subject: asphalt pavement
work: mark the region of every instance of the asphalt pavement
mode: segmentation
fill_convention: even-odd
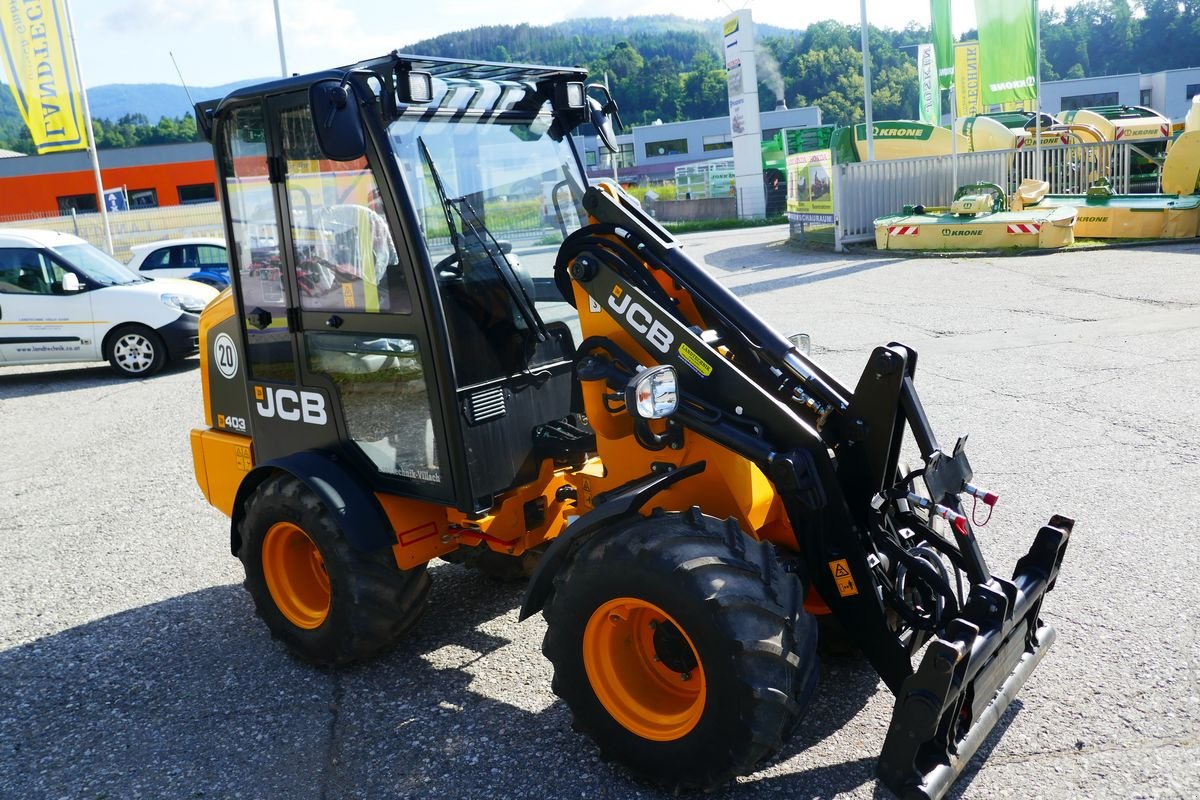
[[[516,622],[522,587],[495,583],[459,566],[435,562],[429,611],[397,650],[371,663],[334,673],[307,668],[288,657],[255,616],[228,545],[228,521],[205,503],[193,478],[187,431],[203,423],[197,361],[192,359],[146,381],[118,379],[105,365],[0,368],[0,798],[659,798],[667,795],[631,780],[571,729],[569,713],[550,691],[550,665],[541,657],[542,619]],[[1200,243],[1015,257],[906,259],[894,255],[810,253],[785,245],[786,228],[689,235],[685,247],[747,303],[785,333],[808,331],[818,361],[852,386],[874,346],[896,340],[918,349],[917,387],[942,442],[969,431],[976,481],[1002,496],[980,542],[993,570],[1006,574],[1052,513],[1078,520],[1058,585],[1045,601],[1043,617],[1059,629],[1058,640],[952,793],[965,798],[1200,797],[1200,594],[1196,515],[1200,505]],[[868,664],[856,658],[826,656],[816,698],[800,731],[775,763],[710,796],[716,798],[887,796],[872,777],[893,701]]]

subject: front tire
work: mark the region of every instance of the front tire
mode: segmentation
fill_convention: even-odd
[[[131,324],[123,326],[114,331],[106,347],[106,357],[115,371],[123,377],[136,378],[150,377],[160,371],[167,362],[167,354],[165,344],[160,336],[152,330],[142,325]]]
[[[571,707],[576,727],[596,741],[603,757],[618,760],[639,777],[674,789],[712,789],[751,771],[777,753],[796,726],[818,680],[815,621],[804,611],[801,581],[781,569],[770,545],[752,540],[731,519],[721,523],[693,509],[685,514],[661,513],[638,519],[612,534],[602,532],[586,543],[555,580],[555,590],[544,611],[548,626],[542,649],[554,666],[553,691]]]
[[[321,667],[336,667],[373,657],[394,645],[423,613],[431,582],[424,565],[408,570],[400,569],[388,547],[367,553],[354,549],[345,539],[331,514],[309,488],[292,475],[277,475],[260,485],[251,497],[240,527],[241,541],[238,553],[246,574],[244,584],[273,637],[283,642],[296,658]]]

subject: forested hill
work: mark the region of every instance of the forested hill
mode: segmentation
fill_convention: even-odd
[[[696,21],[670,16],[619,19],[575,19],[547,26],[490,26],[447,34],[407,45],[402,51],[448,57],[586,67],[596,80],[607,77],[628,125],[723,115],[727,109],[727,88],[721,44],[721,20]],[[782,98],[792,107],[820,101],[827,122],[850,121],[855,101],[861,106],[862,82],[858,28],[825,21],[798,31],[756,24],[760,44],[758,63],[761,107],[771,109]],[[925,30],[883,31],[872,29],[873,91],[877,117],[913,114],[916,101],[914,58],[899,47],[928,40]]]
[[[625,120],[634,124],[721,115],[726,108],[720,20],[698,21],[672,17],[642,17],[623,19],[578,19],[547,26],[491,26],[448,34],[410,44],[401,50],[447,57],[584,66],[598,78],[607,72]],[[1061,12],[1043,12],[1041,28],[1043,81],[1200,66],[1200,2],[1194,0],[1084,0]],[[845,124],[862,119],[862,81],[859,28],[823,21],[801,31],[756,24],[759,41],[760,105],[772,109],[780,90],[789,106],[819,104],[826,123]],[[900,31],[871,29],[873,112],[877,119],[913,118],[916,114],[916,83],[913,45],[930,41],[928,28],[913,26]]]
[[[606,72],[627,125],[724,115],[727,109],[726,82],[721,49],[721,21],[660,16],[619,19],[577,19],[547,26],[490,26],[452,33],[402,46],[401,51],[456,58],[584,66],[600,81]],[[1062,12],[1042,15],[1043,80],[1050,80],[1200,66],[1200,0],[1082,0]],[[781,96],[790,107],[818,104],[826,123],[846,124],[862,120],[862,77],[859,28],[823,21],[799,31],[758,24],[760,105],[769,110]],[[95,87],[89,91],[101,148],[186,140],[196,135],[182,92],[174,86],[124,85]],[[927,28],[912,26],[901,31],[871,29],[873,108],[875,119],[902,119],[916,116],[915,45],[931,40]],[[0,148],[32,152],[32,146],[7,87],[0,85]],[[193,90],[197,96],[219,96],[222,91]],[[179,111],[165,111],[159,101],[175,104]]]

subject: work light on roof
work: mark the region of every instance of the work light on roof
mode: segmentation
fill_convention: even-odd
[[[432,76],[429,72],[416,71],[400,72],[397,82],[397,100],[401,103],[427,103],[431,101],[433,96],[432,83]]]
[[[571,108],[584,108],[584,85],[580,82],[569,82],[566,85],[567,106]]]

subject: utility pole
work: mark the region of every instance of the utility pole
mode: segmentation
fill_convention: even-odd
[[[279,0],[274,0],[274,9],[277,32],[278,46],[282,77],[288,77],[285,52]]]

